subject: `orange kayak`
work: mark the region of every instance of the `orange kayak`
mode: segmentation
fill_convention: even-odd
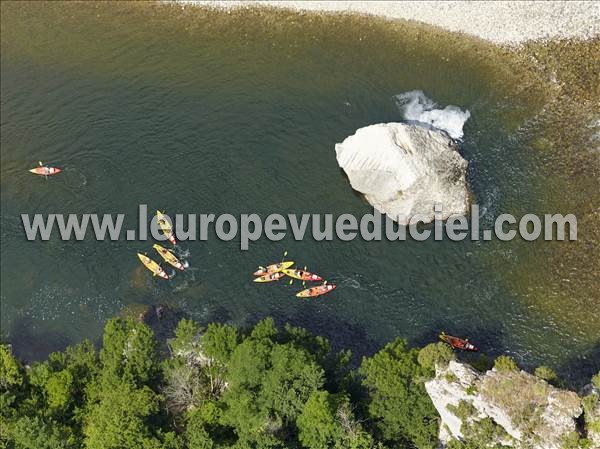
[[[332,284],[324,284],[319,286],[306,289],[296,294],[297,297],[307,298],[312,297],[316,297],[327,293],[335,289],[337,287]]]
[[[44,176],[48,176],[57,174],[61,172],[62,170],[58,168],[54,167],[43,166],[39,166],[29,170],[29,172],[39,175]]]
[[[276,281],[280,279],[285,276],[284,273],[280,272],[276,272],[274,273],[268,273],[258,277],[254,279],[254,282],[263,283]]]

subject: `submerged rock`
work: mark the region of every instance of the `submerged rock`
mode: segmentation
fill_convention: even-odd
[[[348,137],[341,143],[335,144],[337,162],[347,175],[353,188],[364,194],[367,201],[380,211],[401,224],[408,224],[412,216],[416,216],[425,223],[434,221],[434,205],[439,204],[442,209],[440,216],[445,219],[452,215],[466,215],[469,201],[466,179],[467,163],[458,152],[456,142],[444,132],[401,123],[375,124],[358,129],[354,135]]]
[[[482,375],[469,366],[452,360],[446,368],[438,367],[435,378],[425,383],[425,387],[441,417],[444,430],[440,435],[443,444],[450,439],[464,439],[470,428],[485,420],[497,429],[493,433],[497,443],[516,448],[549,449],[561,449],[567,436],[577,430],[576,420],[582,413],[581,399],[573,392],[559,389],[536,377],[523,371],[512,371],[502,372],[491,370]]]

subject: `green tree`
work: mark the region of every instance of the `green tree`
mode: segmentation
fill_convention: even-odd
[[[237,345],[238,336],[237,329],[233,326],[215,323],[212,323],[208,325],[205,333],[201,336],[201,346],[204,354],[219,365],[224,366],[228,363],[233,352]]]
[[[157,395],[148,387],[137,388],[129,383],[122,381],[117,381],[103,389],[97,402],[89,405],[84,428],[86,449],[134,449],[159,447],[159,440],[154,437],[150,427],[150,420],[158,411],[159,404]]]
[[[194,321],[186,319],[179,320],[179,322],[175,330],[175,338],[169,341],[169,346],[173,355],[181,357],[187,357],[191,354],[193,356],[197,355],[200,349],[200,344],[199,344],[201,333],[200,325],[199,327]]]
[[[311,355],[303,350],[287,344],[285,345],[276,345],[271,352],[271,367],[264,378],[261,399],[270,412],[288,420],[294,420],[301,411],[305,403],[313,392],[322,387],[324,382],[324,372],[316,363]]]
[[[8,448],[21,449],[74,449],[80,447],[69,426],[62,425],[51,419],[45,419],[38,417],[23,416],[13,421],[2,424],[2,430],[0,438],[0,443],[5,440]]]
[[[86,384],[91,379],[97,375],[99,368],[98,357],[94,346],[89,340],[86,340],[74,346],[69,346],[62,352],[55,352],[50,354],[48,359],[49,365],[53,371],[67,370],[72,374],[75,384],[79,387]]]
[[[131,319],[113,318],[107,322],[104,330],[102,350],[100,352],[100,358],[102,365],[102,375],[105,380],[113,378],[121,379],[132,382],[139,386],[155,381],[158,373],[156,346],[152,331],[144,324]]]
[[[275,343],[277,339],[278,335],[278,331],[275,325],[274,321],[271,317],[267,317],[256,324],[253,329],[250,335],[250,338],[267,343]]]
[[[233,428],[240,439],[240,444],[245,441],[263,445],[275,444],[271,435],[295,422],[310,394],[323,386],[323,370],[316,362],[313,356],[305,350],[290,343],[282,344],[276,343],[278,333],[272,320],[263,320],[256,325],[249,337],[236,346],[231,356],[227,372],[228,387],[223,396],[224,409],[222,422]]]
[[[283,343],[291,343],[298,347],[303,349],[310,353],[320,365],[324,366],[328,361],[331,351],[331,346],[328,340],[321,336],[316,336],[312,334],[304,328],[297,327],[286,324],[284,328]]]
[[[198,412],[191,414],[187,422],[184,436],[188,449],[210,449],[214,448],[214,443],[211,438],[205,427],[205,423],[202,414]]]
[[[53,411],[65,411],[72,401],[73,382],[74,383],[72,374],[67,370],[62,370],[50,375],[45,385],[45,391],[49,408]]]
[[[165,395],[169,409],[177,413],[201,405],[204,400],[213,400],[219,398],[225,386],[225,374],[230,357],[237,344],[237,330],[234,326],[210,323],[205,331],[201,336],[199,327],[191,320],[184,319],[179,322],[175,332],[176,338],[170,341],[169,345],[175,357],[165,364],[164,375],[166,383],[162,390]]]
[[[372,437],[363,431],[361,426],[354,417],[348,399],[344,396],[339,394],[335,395],[324,391],[318,391],[313,393],[303,408],[302,414],[298,417],[297,424],[299,432],[299,440],[303,446],[309,449],[367,449],[372,447]]]
[[[423,385],[423,380],[428,372],[418,362],[418,349],[408,349],[406,342],[401,339],[396,339],[370,358],[364,358],[359,370],[368,393],[368,410],[371,417],[375,420],[377,428],[385,440],[401,444],[407,441],[412,442],[418,449],[431,449],[437,445],[438,423],[437,413]]]
[[[9,346],[0,344],[0,438],[0,447],[2,447],[2,443],[5,432],[1,431],[5,426],[4,421],[13,418],[16,412],[15,408],[24,389],[25,377],[21,365],[12,354]]]
[[[202,370],[202,374],[206,381],[208,396],[211,399],[217,399],[225,388],[225,376],[231,356],[237,345],[238,336],[236,328],[232,326],[219,324],[209,324],[206,331],[202,337],[201,342],[202,350],[206,358],[203,364]]]
[[[310,449],[327,449],[334,446],[334,443],[338,437],[339,431],[335,417],[335,413],[339,405],[336,397],[331,395],[325,391],[314,392],[305,405],[302,414],[298,417],[297,424],[299,432],[299,439],[302,445]]]
[[[98,360],[94,346],[86,340],[75,346],[67,347],[64,351],[51,353],[46,361],[34,364],[27,372],[28,376],[28,392],[27,399],[21,403],[19,412],[21,415],[36,416],[43,420],[51,426],[54,421],[69,428],[77,442],[82,440],[81,424],[83,417],[83,411],[86,400],[86,392],[89,386],[94,385],[99,371]]]
[[[138,448],[149,449],[160,448],[162,443],[157,436],[162,435],[161,428],[155,424],[159,409],[159,397],[150,387],[157,382],[159,374],[155,342],[152,332],[147,326],[132,319],[115,318],[108,321],[105,327],[103,339],[103,346],[100,352],[100,370],[97,381],[90,382],[86,387],[86,396],[87,400],[83,425],[84,442],[87,449],[121,449]],[[169,444],[176,443],[169,435]]]
[[[224,424],[233,427],[240,438],[245,439],[255,437],[264,426],[267,421],[267,412],[260,407],[258,400],[261,390],[262,383],[269,365],[271,346],[266,342],[248,338],[237,346],[232,354],[227,377],[228,387],[223,396],[225,407],[223,418]]]
[[[4,391],[21,386],[23,382],[22,370],[20,364],[12,354],[9,345],[0,344],[0,391]]]
[[[441,342],[436,343],[431,343],[419,350],[418,357],[418,361],[421,366],[428,370],[435,371],[436,364],[442,367],[447,366],[449,362],[455,358],[454,353],[450,346]]]

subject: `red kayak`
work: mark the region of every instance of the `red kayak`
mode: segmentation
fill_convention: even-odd
[[[58,168],[54,167],[42,166],[41,166],[28,170],[32,173],[43,176],[48,176],[57,174],[61,172],[62,170]]]
[[[461,350],[470,351],[478,351],[477,347],[468,341],[468,339],[463,339],[453,336],[447,335],[442,332],[439,336],[440,339],[450,345],[452,348]]]

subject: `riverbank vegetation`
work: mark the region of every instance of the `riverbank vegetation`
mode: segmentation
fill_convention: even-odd
[[[241,330],[228,324],[209,324],[205,329],[186,318],[180,321],[162,358],[157,340],[148,326],[132,318],[113,318],[106,324],[102,344],[99,352],[89,340],[52,354],[44,361],[25,367],[11,354],[9,345],[0,346],[0,405],[2,424],[0,447],[7,448],[170,449],[247,448],[296,448],[325,449],[400,448],[433,449],[438,442],[439,418],[423,384],[434,375],[436,364],[445,364],[455,356],[444,343],[431,344],[422,349],[410,348],[404,340],[396,339],[370,357],[364,357],[357,370],[350,367],[351,354],[347,351],[333,351],[328,341],[303,329],[287,325],[279,330],[270,318],[262,320],[251,329]],[[470,448],[497,432],[498,425],[470,423],[467,442],[455,442],[453,447]],[[501,358],[498,365],[516,369],[506,358]]]

